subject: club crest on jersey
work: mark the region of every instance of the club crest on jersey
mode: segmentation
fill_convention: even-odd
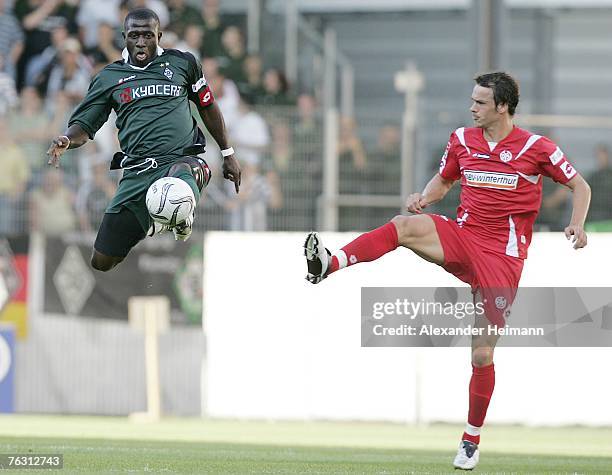
[[[171,80],[173,76],[173,71],[167,67],[166,67],[164,71],[164,75],[169,79]]]
[[[513,156],[511,152],[507,150],[505,150],[500,153],[500,160],[505,163],[506,163],[512,160]]]

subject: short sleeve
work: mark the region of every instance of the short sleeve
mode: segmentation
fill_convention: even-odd
[[[543,175],[551,178],[556,182],[564,184],[573,178],[577,174],[576,170],[567,159],[564,153],[559,146],[546,137],[542,137],[539,141],[538,166]]]
[[[204,107],[214,103],[214,97],[212,91],[209,86],[203,72],[201,64],[191,53],[183,53],[188,57],[189,67],[187,78],[188,78],[188,98],[197,105]]]
[[[451,135],[440,162],[439,173],[443,179],[455,181],[461,178],[461,173],[456,152],[458,141],[454,132]]]
[[[90,139],[93,139],[95,134],[104,124],[108,120],[112,107],[111,89],[106,88],[103,83],[100,72],[93,80],[90,85],[86,96],[73,113],[69,120],[68,125],[78,124],[88,134]]]

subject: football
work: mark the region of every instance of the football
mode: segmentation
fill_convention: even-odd
[[[190,186],[184,181],[175,177],[164,177],[154,182],[149,188],[146,195],[146,205],[152,219],[159,223],[172,227],[185,221],[193,211],[195,207],[195,196]]]

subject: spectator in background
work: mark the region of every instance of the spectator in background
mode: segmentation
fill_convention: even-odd
[[[76,16],[78,5],[78,0],[16,0],[14,9],[15,15],[20,22],[25,33],[25,42],[24,49],[17,66],[17,83],[19,91],[24,84],[27,65],[33,57],[43,52],[51,43],[51,32],[60,27],[64,28],[71,34],[77,34]]]
[[[99,227],[109,200],[113,197],[116,190],[116,180],[112,179],[108,169],[108,160],[106,156],[96,152],[96,147],[93,141],[87,145],[89,153],[94,152],[88,157],[91,165],[91,169],[92,175],[90,180],[82,182],[77,192],[76,205],[76,210],[78,215],[80,230],[84,232],[93,232]]]
[[[221,39],[225,26],[222,21],[219,11],[219,0],[202,0],[201,16],[204,30],[204,39],[201,52],[203,58],[214,58],[223,56],[225,54]]]
[[[279,207],[282,202],[278,185],[278,181],[271,183],[260,172],[262,157],[270,143],[270,138],[267,125],[262,116],[252,109],[253,98],[243,93],[240,97],[239,113],[234,128],[230,130],[232,141],[243,166],[244,174],[240,194],[235,196],[230,194],[231,198],[226,201],[226,208],[229,212],[230,230],[255,231],[263,231],[267,229],[267,206]]]
[[[4,71],[16,80],[16,70],[18,61],[24,49],[24,35],[19,22],[7,4],[6,0],[0,0],[0,54],[5,55]]]
[[[5,118],[0,117],[0,148],[2,152],[0,155],[0,166],[2,170],[0,177],[0,235],[6,235],[15,234],[20,231],[20,224],[19,219],[22,208],[22,199],[30,174],[30,168],[22,150],[16,143],[11,135]]]
[[[41,97],[36,89],[32,87],[24,87],[21,92],[19,102],[19,108],[14,113],[10,115],[9,122],[10,133],[14,141],[19,144],[24,153],[24,157],[27,162],[32,174],[32,179],[30,185],[35,187],[40,185],[42,176],[41,169],[46,164],[45,155],[48,140],[52,137],[50,129],[50,120],[47,114],[44,113]]]
[[[99,46],[100,36],[99,27],[103,24],[112,29],[114,42],[114,30],[119,26],[118,17],[119,0],[81,0],[79,10],[77,14],[76,20],[79,27],[79,34],[85,51],[90,51]]]
[[[47,168],[44,174],[43,179],[42,187],[32,191],[30,195],[30,229],[34,232],[41,232],[49,236],[60,236],[68,232],[76,230],[77,219],[74,207],[74,195],[64,182],[63,170],[59,168]]]
[[[180,37],[184,37],[187,27],[191,25],[195,25],[201,27],[203,26],[203,21],[199,11],[184,0],[169,0],[168,3],[170,19],[168,29],[176,33]],[[200,57],[200,53],[199,51],[196,57]]]
[[[85,54],[88,59],[90,64],[93,65],[94,73],[96,73],[107,65],[121,59],[121,47],[115,43],[115,28],[109,23],[103,22],[99,22],[97,28],[97,43],[92,47],[86,50]]]
[[[299,155],[303,155],[306,160],[314,160],[321,155],[320,139],[322,130],[320,120],[317,124],[317,115],[316,117],[317,105],[314,96],[307,94],[302,94],[298,97],[297,104],[297,112],[298,114],[297,123],[295,127],[293,140],[295,144],[296,151]]]
[[[74,105],[75,105],[83,99],[88,90],[91,74],[91,67],[85,56],[81,54],[81,47],[79,41],[74,38],[67,38],[61,46],[59,64],[54,67],[50,74],[47,90],[47,96],[49,100],[53,101],[58,92],[63,92]]]
[[[159,46],[164,49],[176,49],[178,44],[180,40],[177,34],[172,31],[165,31],[160,41],[159,42]]]
[[[13,76],[4,70],[5,59],[0,52],[0,115],[3,116],[9,113],[17,104],[17,94],[14,81]]]
[[[25,78],[25,86],[33,86],[37,88],[40,94],[44,96],[46,94],[49,76],[53,67],[60,63],[60,50],[65,40],[69,37],[67,29],[61,25],[52,30],[51,37],[51,44],[44,49],[41,53],[33,57],[29,62],[26,69]]]
[[[339,163],[340,189],[340,193],[359,193],[363,191],[363,179],[362,174],[366,171],[367,162],[366,153],[362,142],[357,133],[357,125],[353,118],[344,116],[340,120],[340,126],[338,146]]]
[[[200,53],[203,37],[203,31],[200,25],[192,24],[185,26],[183,38],[176,44],[175,48],[181,51],[190,52],[199,62],[201,58]]]
[[[224,57],[219,60],[219,64],[225,75],[237,84],[241,84],[246,82],[246,76],[244,70],[244,63],[246,56],[246,50],[243,36],[239,28],[235,26],[229,26],[222,32],[222,43],[225,53]]]
[[[395,125],[389,124],[384,126],[379,130],[376,148],[372,152],[368,154],[368,181],[369,191],[373,193],[397,195],[401,195],[401,132],[399,127]]]
[[[591,205],[589,211],[589,222],[607,221],[612,220],[612,169],[610,165],[610,151],[608,146],[604,144],[600,144],[595,148],[596,165],[596,169],[586,178],[591,186],[592,193],[591,200]]]
[[[261,97],[259,101],[261,104],[279,106],[290,105],[295,103],[289,95],[289,84],[287,79],[283,72],[276,68],[271,68],[265,72],[264,79],[264,86],[265,94]]]
[[[243,84],[239,84],[238,87],[246,93],[256,98],[263,96],[265,92],[263,85],[263,80],[262,76],[263,70],[263,62],[260,56],[256,54],[251,54],[246,57],[243,64],[243,70],[245,79]]]

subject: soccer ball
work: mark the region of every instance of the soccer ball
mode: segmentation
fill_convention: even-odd
[[[149,188],[146,195],[146,205],[150,215],[154,221],[172,227],[183,222],[188,218],[195,208],[195,196],[190,186],[184,180],[174,177],[164,177],[154,182]]]

